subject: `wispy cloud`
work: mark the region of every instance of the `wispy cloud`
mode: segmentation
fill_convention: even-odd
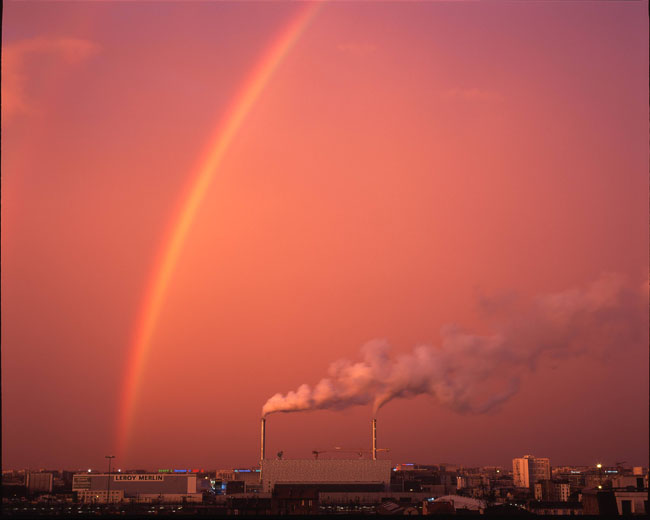
[[[77,64],[87,59],[99,50],[99,46],[93,42],[84,39],[72,38],[45,38],[39,37],[10,43],[3,46],[2,55],[2,122],[6,123],[19,114],[33,113],[35,109],[27,94],[27,85],[29,78],[29,61],[40,56],[45,56],[61,65],[72,65]]]

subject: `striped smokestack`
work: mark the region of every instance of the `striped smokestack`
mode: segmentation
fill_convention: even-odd
[[[265,458],[265,438],[266,434],[265,430],[266,420],[267,419],[263,418],[261,420],[261,448],[260,459],[262,462]]]
[[[376,429],[377,423],[376,418],[372,418],[372,460],[377,460],[377,433]]]

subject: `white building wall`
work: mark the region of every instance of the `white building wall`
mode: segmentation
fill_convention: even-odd
[[[530,487],[529,475],[528,466],[528,458],[517,458],[513,459],[513,482],[515,487],[522,488],[526,488]]]
[[[391,470],[391,462],[387,460],[379,460],[359,459],[349,460],[306,459],[302,460],[265,460],[261,462],[262,472],[263,491],[271,492],[276,483],[381,483],[388,487],[390,482]]]
[[[73,475],[72,491],[103,491],[108,489],[115,490],[122,490],[125,497],[131,497],[141,494],[191,494],[196,493],[196,474],[144,474],[116,473],[110,474],[110,486],[108,474],[97,474],[81,473]]]

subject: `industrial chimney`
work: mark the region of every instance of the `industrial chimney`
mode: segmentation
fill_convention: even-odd
[[[262,417],[261,422],[261,450],[260,459],[262,462],[265,458],[265,438],[266,434],[265,431],[266,419]]]
[[[377,423],[376,418],[372,418],[372,460],[377,460],[377,433],[376,429]]]

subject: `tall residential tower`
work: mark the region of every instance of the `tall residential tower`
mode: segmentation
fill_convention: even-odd
[[[525,455],[524,457],[513,459],[513,478],[515,487],[524,488],[531,488],[537,482],[541,480],[547,480],[551,478],[550,461],[548,458],[537,458],[531,455]]]

